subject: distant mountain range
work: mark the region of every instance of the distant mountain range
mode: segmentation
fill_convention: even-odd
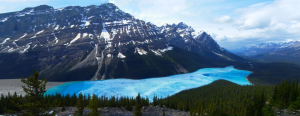
[[[167,24],[159,27],[151,23],[140,20],[129,14],[124,12],[112,3],[106,3],[98,6],[94,5],[85,7],[71,6],[59,9],[55,9],[51,6],[43,5],[31,8],[27,8],[21,11],[0,14],[0,78],[18,78],[25,75],[30,75],[33,69],[40,71],[41,75],[52,81],[94,80],[120,78],[129,78],[136,79],[163,76],[175,74],[191,72],[200,68],[217,67],[222,67],[231,65],[235,62],[246,62],[247,60],[231,53],[220,47],[208,33],[204,32],[195,32],[193,28],[183,23],[175,24]]]
[[[293,63],[300,64],[300,59],[299,61],[300,55],[300,41],[289,41],[291,42],[272,43],[263,43],[252,46],[244,47],[238,49],[232,50],[231,51],[231,52],[243,57],[259,61],[274,62],[288,62]]]

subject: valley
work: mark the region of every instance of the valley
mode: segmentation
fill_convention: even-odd
[[[226,67],[224,68],[206,68],[198,70],[192,73],[174,75],[165,77],[159,77],[144,79],[137,80],[123,79],[116,79],[96,81],[83,81],[71,82],[56,86],[47,90],[46,94],[53,95],[57,93],[66,95],[68,94],[72,95],[73,93],[77,94],[81,93],[87,96],[93,94],[100,96],[108,96],[106,97],[115,96],[122,96],[135,97],[139,92],[142,98],[149,98],[151,102],[155,95],[164,98],[171,96],[181,91],[198,87],[212,83],[214,81],[221,79],[230,81],[236,83],[240,85],[252,85],[245,79],[251,72],[241,70],[237,70],[232,67]]]
[[[233,49],[228,49],[220,46],[225,43],[234,42],[233,36],[221,38],[213,32],[199,31],[199,27],[181,22],[170,24],[166,23],[160,26],[146,20],[139,19],[137,14],[130,14],[113,3],[109,2],[98,5],[80,6],[70,6],[59,8],[47,5],[41,5],[34,7],[28,7],[22,10],[5,13],[0,13],[0,115],[56,115],[85,115],[89,116],[108,115],[134,115],[139,116],[143,115],[192,116],[229,116],[233,115],[244,116],[274,116],[292,112],[296,115],[300,114],[300,90],[298,86],[300,74],[300,41],[294,41],[274,43],[264,43]],[[226,21],[238,25],[234,20],[225,16]],[[213,22],[219,25],[225,24],[217,18]],[[240,26],[238,31],[244,31],[248,29]],[[224,31],[219,26],[217,32]],[[241,35],[239,39],[244,39]]]

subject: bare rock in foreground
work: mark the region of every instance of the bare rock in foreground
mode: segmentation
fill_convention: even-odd
[[[164,110],[166,116],[189,116],[189,113],[187,112],[182,111],[178,110],[170,109],[166,107],[154,106],[145,106],[142,108],[142,112],[143,116],[162,116]],[[103,107],[99,108],[100,113],[105,116],[134,116],[134,111],[129,111],[124,107]],[[56,111],[58,116],[73,116],[73,113],[78,109],[75,107],[66,107],[66,111],[62,112],[61,111],[61,107],[55,108]],[[84,111],[85,116],[91,112],[89,109],[85,108]]]

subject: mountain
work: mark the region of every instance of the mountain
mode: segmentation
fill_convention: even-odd
[[[234,61],[246,61],[246,60],[229,52],[228,52],[219,46],[210,35],[203,31],[197,32],[194,31],[194,29],[187,25],[181,22],[177,26],[176,24],[170,25],[167,24],[160,27],[158,29],[164,36],[169,43],[173,45],[187,50],[192,52],[197,53],[210,58],[216,59],[220,59]]]
[[[106,3],[98,6],[94,5],[85,7],[75,6],[69,6],[64,8],[56,9],[50,6],[44,5],[31,8],[27,8],[22,11],[0,14],[0,78],[16,78],[29,76],[33,69],[40,71],[41,75],[52,81],[94,80],[120,78],[129,78],[136,79],[171,75],[195,71],[200,68],[213,67],[222,67],[233,64],[231,62],[244,62],[246,60],[223,49],[218,45],[210,35],[203,31],[196,33],[193,28],[183,23],[169,25],[157,26],[151,23],[140,20],[129,14],[124,12],[112,3]]]
[[[260,61],[275,62],[288,62],[293,63],[300,64],[300,59],[299,61],[300,55],[300,41],[289,41],[291,42],[272,43],[264,43],[258,44],[254,46],[247,47],[243,47],[239,49],[232,50],[232,52],[243,57]]]
[[[230,50],[231,52],[241,56],[254,56],[260,54],[268,53],[270,52],[279,51],[287,48],[296,47],[298,42],[299,41],[289,41],[291,42],[287,42],[273,43],[274,42],[268,43],[262,43],[251,46],[244,46],[240,48],[236,49]]]

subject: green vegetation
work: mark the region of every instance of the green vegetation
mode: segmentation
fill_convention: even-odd
[[[88,115],[92,116],[101,116],[101,114],[98,110],[98,100],[97,95],[93,94],[92,99],[90,99],[89,104],[87,107],[91,109],[92,112]]]
[[[296,64],[298,64],[299,66],[300,62],[299,57],[294,54],[300,53],[299,52],[300,50],[298,49],[296,49],[292,47],[293,48],[287,48],[280,50],[276,50],[272,52],[275,54],[270,54],[271,51],[270,51],[266,53],[260,54],[253,56],[249,56],[248,59],[259,60],[257,61],[273,62],[288,62]]]
[[[274,106],[280,109],[284,109],[287,108],[291,109],[296,110],[300,109],[300,102],[299,104],[300,96],[300,90],[297,82],[299,80],[291,82],[283,81],[282,82],[282,83],[274,87],[274,93],[270,101],[270,105]]]
[[[294,80],[300,77],[300,66],[295,64],[287,63],[269,63],[255,62],[251,62],[253,69],[248,62],[246,63],[238,63],[234,65],[234,68],[242,70],[252,71],[252,75],[251,73],[248,77],[249,81],[255,84],[256,85],[272,85],[279,84],[283,81],[281,80]]]
[[[219,115],[226,116],[275,116],[274,107],[281,109],[300,110],[300,90],[297,81],[282,81],[281,84],[273,86],[265,85],[249,85],[241,86],[225,80],[218,80],[210,84],[196,88],[183,91],[166,98],[160,98],[154,95],[153,102],[149,102],[149,99],[140,97],[140,93],[136,98],[122,97],[111,97],[92,95],[94,96],[86,96],[82,94],[64,95],[59,94],[51,95],[44,95],[46,80],[38,80],[39,75],[37,71],[34,71],[34,74],[26,79],[21,80],[29,86],[23,87],[27,94],[24,98],[22,95],[18,96],[17,94],[5,96],[1,95],[0,100],[0,114],[8,113],[11,114],[17,113],[23,111],[24,115],[50,115],[49,112],[51,107],[77,107],[76,115],[83,115],[83,109],[86,107],[92,111],[89,115],[94,116],[101,115],[97,108],[102,107],[125,107],[127,110],[132,111],[134,106],[134,114],[137,116],[142,116],[142,106],[147,106],[151,105],[156,106],[165,106],[172,109],[178,109],[183,111],[187,111],[192,115],[204,116],[202,115],[215,116]],[[165,116],[165,111],[161,113]]]
[[[64,96],[60,94],[56,94],[54,95],[47,95],[42,99],[39,101],[48,101],[47,105],[48,104],[53,104],[52,108],[53,107],[64,107],[62,106],[69,107],[78,107],[76,114],[81,114],[83,109],[81,109],[86,107],[91,109],[92,113],[91,115],[97,112],[95,108],[104,107],[125,107],[127,110],[132,111],[132,107],[134,107],[136,103],[136,99],[132,97],[133,98],[125,97],[114,97],[98,96],[94,95],[91,100],[91,96],[80,95],[78,96],[74,94],[72,95],[66,95]],[[15,94],[16,95],[1,96],[0,100],[1,106],[3,103],[3,107],[1,107],[0,111],[3,111],[0,114],[7,113],[15,113],[26,109],[22,108],[20,108],[14,105],[13,103],[18,103],[19,99],[17,98],[24,99],[22,96],[18,96]],[[149,106],[150,103],[148,98],[140,98],[140,106]],[[98,99],[93,99],[93,98],[97,98]]]
[[[207,114],[214,116],[219,115],[245,115],[249,112],[256,111],[262,110],[265,106],[265,101],[271,97],[272,93],[272,86],[255,86],[249,85],[245,86],[241,86],[231,82],[223,80],[217,80],[211,84],[193,89],[183,91],[172,96],[164,99],[160,99],[154,96],[153,105],[164,105],[170,108],[174,109],[178,109],[188,111],[192,114],[204,115]],[[264,95],[264,98],[259,97]],[[261,107],[256,107],[259,106]]]
[[[75,115],[83,116],[81,115],[83,115],[83,111],[85,106],[85,104],[83,100],[84,100],[83,97],[82,93],[80,93],[76,104],[77,110],[76,112],[75,110]]]
[[[135,106],[134,115],[137,116],[142,116],[142,106],[140,94],[138,92],[138,96],[136,98]]]
[[[223,80],[218,80],[208,85],[200,87],[194,89],[186,90],[172,96],[163,99],[156,96],[153,98],[153,102],[151,103],[148,98],[142,98],[137,95],[137,98],[121,97],[117,97],[95,96],[97,95],[89,96],[85,96],[80,94],[79,97],[75,94],[71,95],[62,95],[58,94],[52,95],[46,95],[43,100],[47,100],[51,104],[56,104],[52,107],[78,107],[78,114],[82,113],[82,108],[86,107],[91,109],[93,114],[98,112],[96,108],[103,107],[124,107],[131,112],[133,107],[135,107],[135,115],[140,115],[142,106],[154,105],[155,106],[159,105],[168,107],[172,109],[177,109],[185,111],[189,111],[193,115],[197,114],[202,115],[206,114],[211,115],[253,115],[250,113],[257,112],[256,115],[261,115],[272,116],[273,112],[274,112],[269,106],[264,103],[271,98],[273,93],[273,86],[242,86]],[[1,96],[0,103],[9,110],[16,111],[17,108],[9,104],[16,101],[13,96],[10,95],[5,97]],[[16,97],[23,99],[22,97],[18,96]]]
[[[44,93],[46,92],[46,88],[45,87],[47,82],[45,78],[42,79],[44,80],[39,80],[39,72],[34,70],[33,72],[34,74],[24,79],[20,78],[22,79],[20,80],[28,86],[22,86],[23,89],[26,93],[24,100],[25,102],[22,103],[22,100],[19,99],[21,98],[16,98],[16,96],[15,95],[13,99],[16,100],[11,103],[16,104],[17,107],[18,105],[19,107],[20,102],[21,101],[22,105],[20,107],[26,111],[26,112],[22,114],[25,116],[48,116],[53,115],[55,114],[50,114],[49,111],[51,107],[45,99],[44,101]],[[18,101],[18,103],[14,102],[17,101]]]

